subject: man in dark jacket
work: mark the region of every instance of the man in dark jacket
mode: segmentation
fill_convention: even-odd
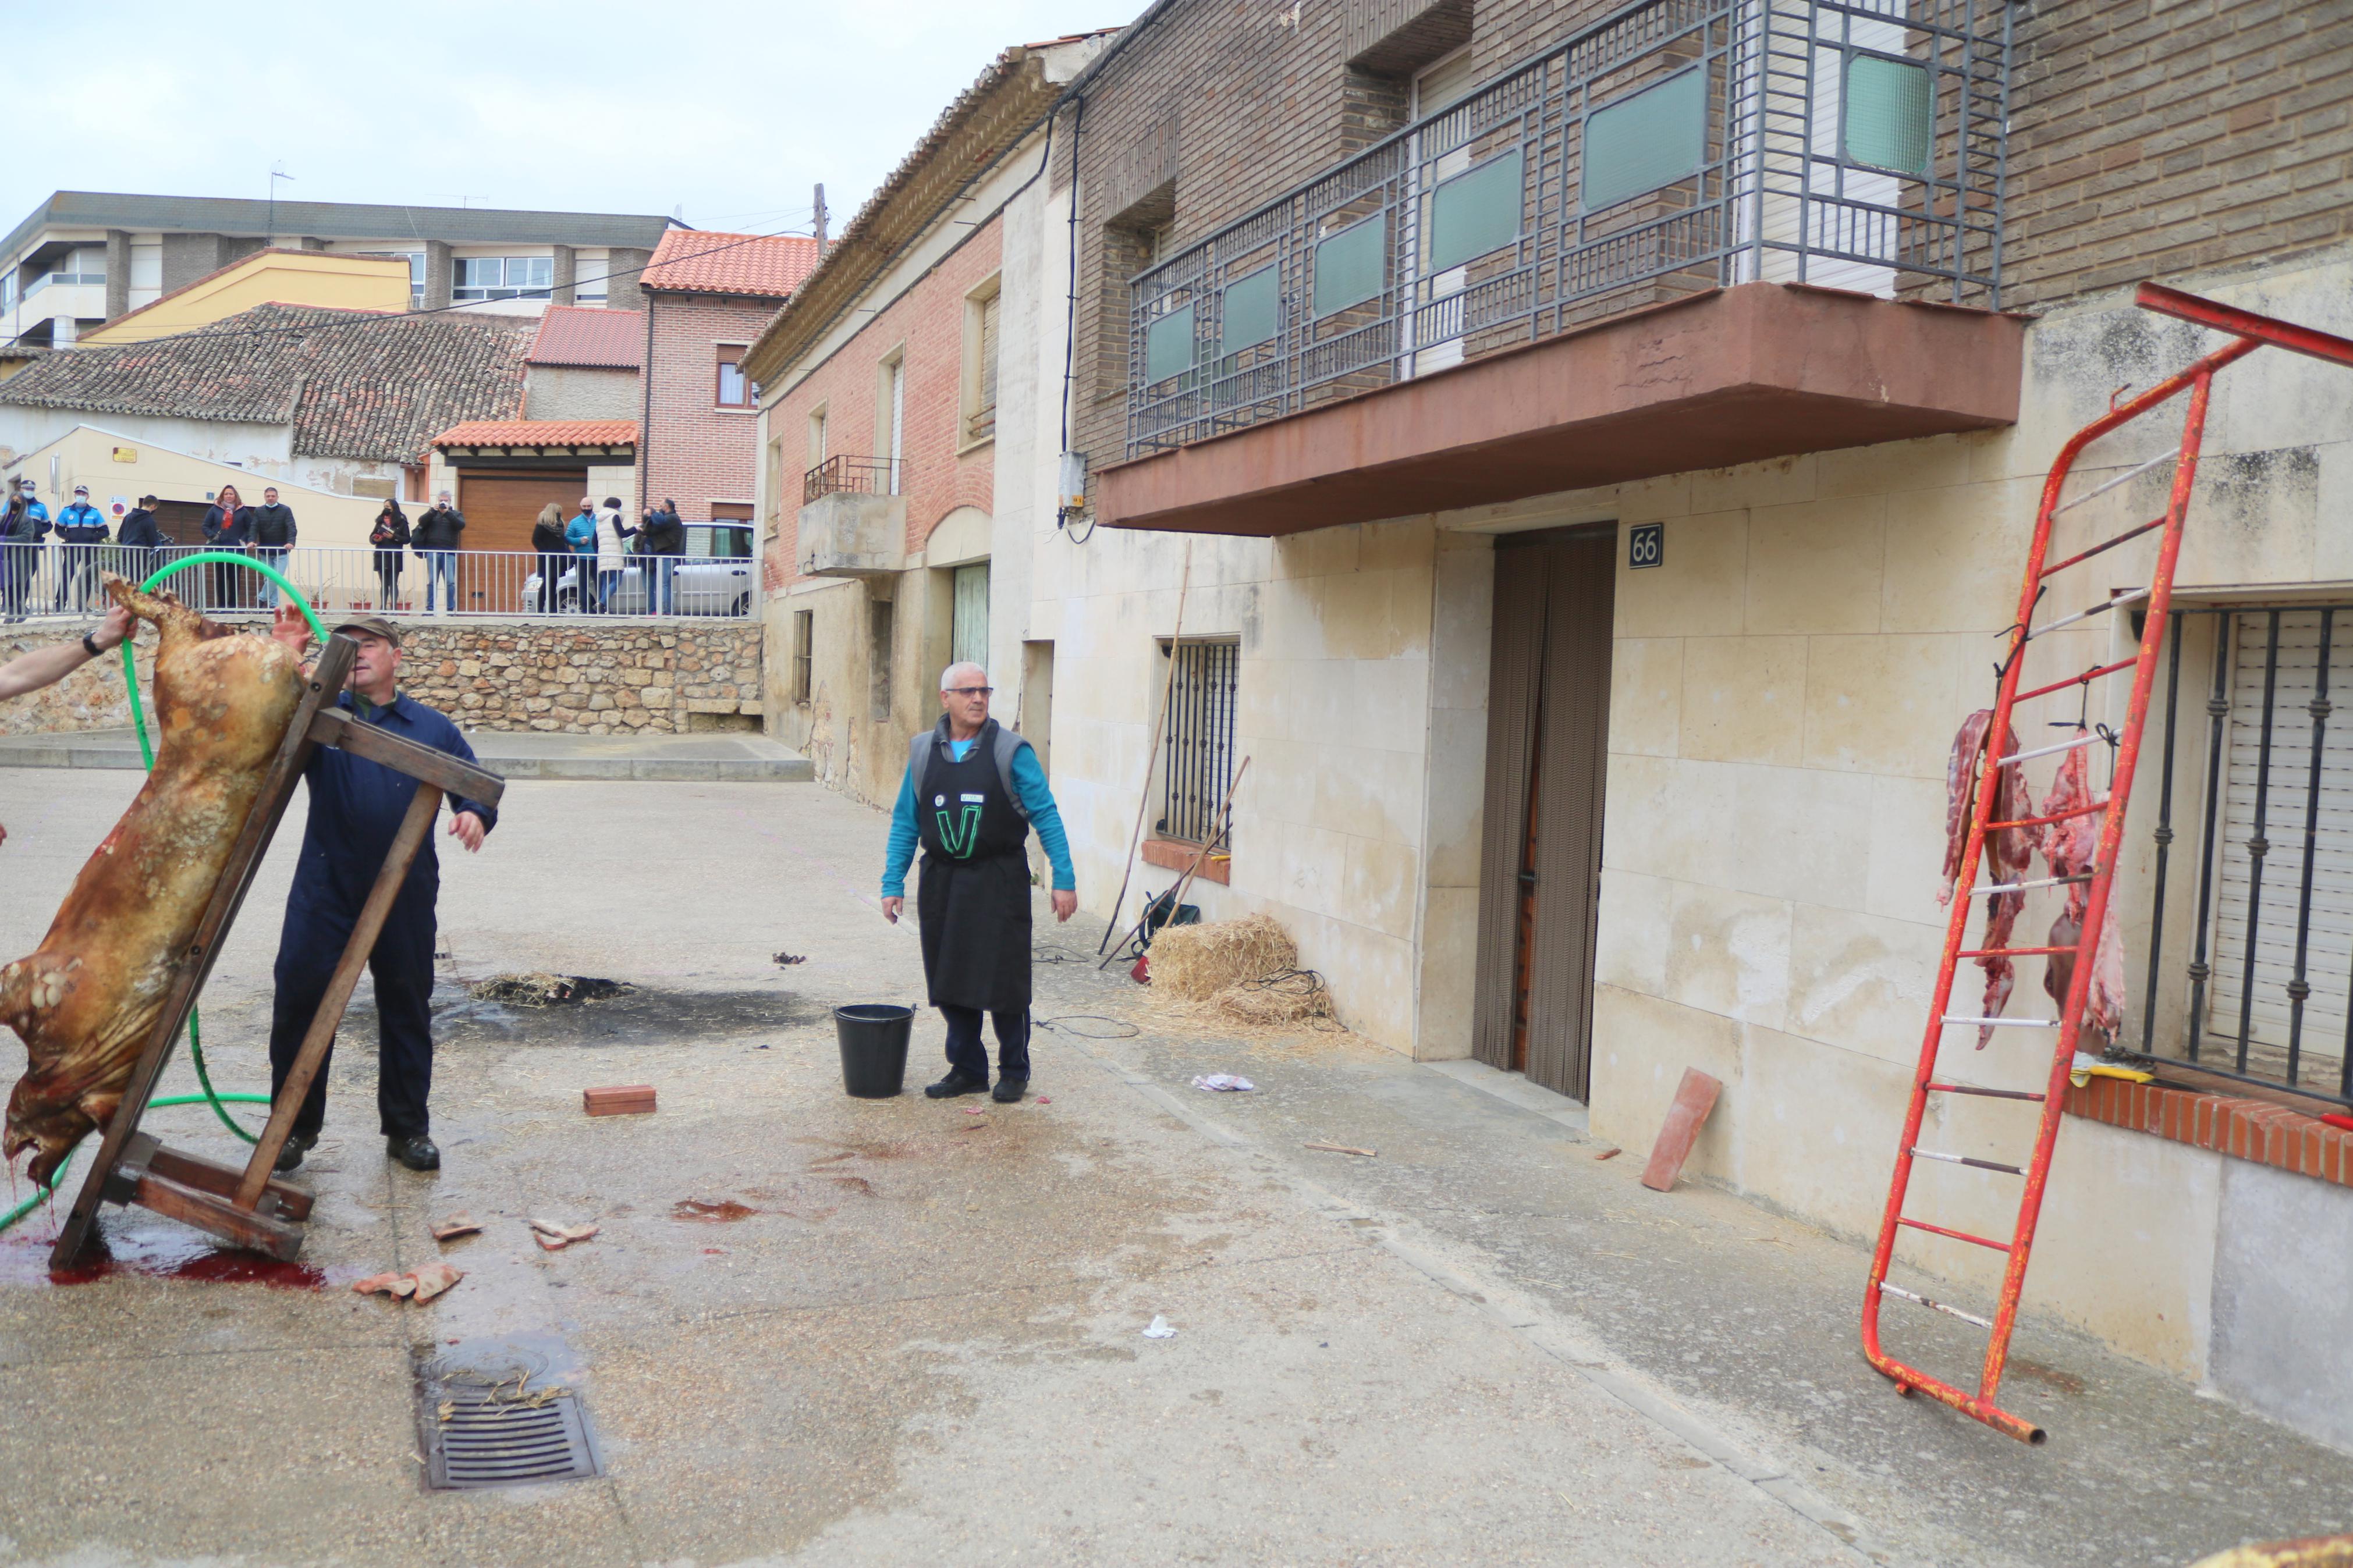
[[[38,572],[41,544],[49,529],[48,510],[37,499],[37,489],[33,479],[20,480],[0,517],[0,611],[10,623],[26,619],[25,606]]]
[[[122,573],[133,584],[141,584],[155,566],[154,552],[165,542],[153,512],[158,500],[153,494],[141,495],[136,505],[123,519],[115,540],[121,552]]]
[[[439,491],[434,506],[422,514],[412,527],[412,547],[428,567],[425,607],[427,614],[435,612],[437,586],[440,588],[440,606],[445,613],[456,611],[457,558],[466,523],[465,516],[451,504],[450,491]]]
[[[278,489],[271,486],[263,491],[263,505],[251,509],[250,515],[256,552],[261,561],[282,572],[289,554],[297,541],[297,525],[291,510],[280,501]],[[260,603],[264,609],[275,610],[280,596],[276,584],[264,577],[259,586]]]
[[[64,614],[70,598],[75,613],[87,613],[95,592],[99,563],[97,547],[110,542],[106,515],[90,504],[87,485],[76,485],[71,503],[60,510],[53,524],[62,545],[69,547],[61,552],[58,586],[53,608]]]
[[[666,616],[673,612],[675,560],[685,554],[685,538],[682,523],[672,501],[666,497],[659,507],[646,513],[638,534],[638,553],[646,559],[649,613]]]

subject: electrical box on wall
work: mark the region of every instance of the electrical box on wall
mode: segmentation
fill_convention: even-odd
[[[1066,452],[1061,455],[1058,506],[1060,514],[1065,518],[1084,511],[1086,504],[1087,460],[1084,453]]]

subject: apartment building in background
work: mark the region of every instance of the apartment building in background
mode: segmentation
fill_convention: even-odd
[[[1963,717],[1989,704],[2044,475],[2067,435],[2219,341],[2132,305],[2146,279],[2342,334],[2353,329],[2353,234],[2347,229],[2353,38],[2336,12],[2232,0],[1980,8],[1941,0],[1551,6],[1525,0],[1356,0],[1259,14],[1160,0],[1062,89],[1033,184],[971,213],[996,233],[1001,327],[987,626],[997,703],[1048,755],[1090,914],[1108,915],[1142,792],[1147,893],[1208,845],[1204,914],[1271,913],[1360,1033],[1424,1060],[1473,1057],[1585,1103],[1597,1138],[1647,1148],[1686,1068],[1725,1086],[1686,1171],[1850,1237],[1877,1231],[1939,958],[1947,760]],[[2159,1085],[2072,1092],[2027,1286],[2026,1307],[2333,1443],[2353,1442],[2344,1292],[2312,1288],[2310,1240],[2353,1225],[2353,1137],[2318,1119],[2353,1107],[2353,848],[2332,804],[2353,785],[2345,727],[2311,719],[2353,673],[2353,426],[2341,370],[2267,350],[2217,380],[2158,699],[2116,879],[2132,998],[2114,1047],[2161,1069]],[[929,330],[882,335],[786,313],[761,371],[770,456],[769,724],[873,800],[965,612],[954,588],[910,574],[921,460],[893,466],[885,408],[950,408],[941,305]],[[1986,1094],[1940,1102],[1934,1147],[1969,1161],[1915,1178],[1921,1211],[1970,1236],[2009,1235],[2034,1113],[1998,1096],[2042,1088],[2048,1038],[2025,1028],[1947,1037],[1941,1071]],[[2171,436],[2147,425],[2089,450],[2054,550],[2078,550],[2162,510]],[[1962,1237],[1905,1230],[1896,1269],[1942,1300],[1983,1304],[2001,1258]],[[2077,668],[2115,661],[2140,631],[2128,609],[2055,630],[2036,655]],[[2122,723],[2108,697],[2063,691],[2021,710],[2023,728]],[[2147,581],[2150,540],[2101,556],[2102,592]],[[880,627],[926,672],[873,691]],[[2010,1012],[2050,1014],[2030,958]],[[804,540],[832,529],[834,569],[812,574]],[[2059,903],[2032,892],[2019,930],[2040,934]],[[2025,764],[2036,800],[2054,786],[2050,756]],[[1247,758],[1229,829],[1213,814]],[[947,243],[923,263],[950,293]]]
[[[677,228],[663,237],[642,278],[645,342],[638,489],[649,506],[668,498],[686,520],[750,522],[754,513],[759,449],[756,387],[744,368],[744,356],[765,327],[818,265],[821,246],[810,236],[759,236]]]
[[[397,258],[408,269],[412,309],[471,303],[478,311],[536,314],[549,303],[640,309],[636,276],[674,221],[667,217],[59,191],[22,219],[0,244],[0,340],[30,347],[58,347],[256,252],[272,247],[340,255]]]

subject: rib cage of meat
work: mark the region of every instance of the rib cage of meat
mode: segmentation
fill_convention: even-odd
[[[2088,872],[2094,861],[2101,816],[2090,812],[2059,822],[1989,833],[1982,859],[1987,882],[2012,883],[2027,877],[2039,849],[2054,878]],[[1938,903],[1945,906],[1955,895],[1992,712],[1982,709],[1963,721],[1948,760],[1947,840]],[[2086,746],[2068,752],[2039,811],[2019,768],[2002,768],[1993,821],[2016,821],[2105,804],[2105,794],[2093,794]],[[2105,921],[2096,954],[2084,1021],[2111,1040],[2121,1025],[2125,993],[2124,968],[2117,921]],[[2023,892],[1991,894],[1981,948],[2008,948],[2027,898]],[[2007,957],[1985,956],[1977,961],[1987,975],[1981,1017],[2001,1017],[2015,984],[2015,963]],[[2078,942],[2090,895],[2089,883],[2069,884],[2064,908],[2051,929],[2046,945],[2072,947]],[[2074,959],[2064,952],[2047,959],[2043,986],[2063,1006]],[[1978,1050],[1991,1040],[1991,1026],[1978,1028]],[[2015,733],[2005,737],[2004,756],[2018,751]]]
[[[8,1100],[4,1149],[7,1160],[33,1148],[32,1176],[46,1182],[80,1138],[112,1116],[141,1050],[166,1004],[175,973],[301,698],[301,678],[296,657],[279,642],[213,624],[167,593],[142,594],[109,574],[106,590],[161,633],[153,681],[156,763],[136,799],[84,866],[38,949],[0,970],[0,1016],[25,1042],[28,1064]]]

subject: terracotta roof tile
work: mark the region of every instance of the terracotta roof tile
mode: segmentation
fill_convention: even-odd
[[[623,420],[475,420],[454,426],[434,437],[431,444],[437,447],[505,445],[634,445],[638,431],[637,422]]]
[[[0,404],[176,417],[292,425],[291,449],[297,455],[404,462],[420,461],[435,433],[470,416],[511,411],[521,402],[523,355],[536,324],[530,318],[466,313],[391,313],[270,303],[224,319],[200,331],[131,344],[79,348],[49,354],[0,384]]]
[[[536,340],[525,358],[529,363],[596,368],[639,369],[642,363],[646,321],[644,312],[551,304],[545,310]]]
[[[662,237],[639,281],[643,289],[666,291],[703,292],[787,298],[816,267],[821,255],[815,238],[797,236],[755,237],[712,231],[672,229]]]

